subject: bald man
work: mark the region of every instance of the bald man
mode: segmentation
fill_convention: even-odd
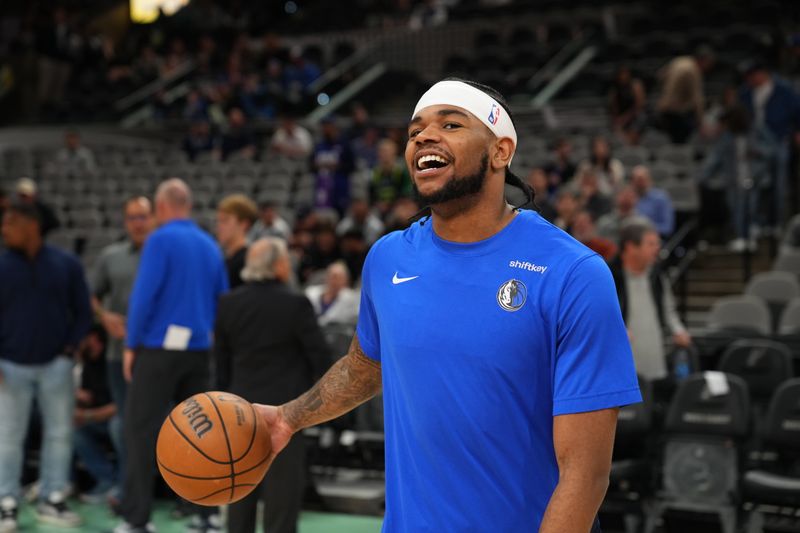
[[[323,375],[329,360],[329,351],[311,304],[303,295],[292,290],[287,284],[291,276],[291,265],[285,240],[274,237],[258,239],[250,246],[241,276],[246,283],[221,297],[215,331],[215,350],[220,390],[227,390],[252,402],[281,403],[294,398],[310,386],[314,378]],[[295,439],[272,465],[261,486],[241,501],[228,506],[228,533],[255,533],[257,501],[264,500],[263,530],[270,533],[295,533],[305,485],[305,453],[302,439]]]
[[[178,401],[209,388],[209,352],[218,298],[228,287],[228,279],[221,251],[214,240],[191,220],[192,195],[187,185],[181,179],[171,178],[158,187],[155,198],[155,214],[159,228],[150,235],[143,248],[138,271],[128,305],[126,345],[123,357],[123,373],[129,385],[124,425],[125,445],[127,451],[124,490],[121,512],[125,522],[115,529],[115,533],[145,533],[152,506],[156,439],[158,431],[172,401]],[[208,516],[193,518],[193,529],[204,531],[210,529]]]

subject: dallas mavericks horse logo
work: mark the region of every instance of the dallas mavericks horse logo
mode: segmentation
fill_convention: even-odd
[[[501,308],[507,311],[512,312],[519,310],[525,303],[527,296],[527,288],[520,280],[511,279],[501,285],[497,293],[497,301]]]

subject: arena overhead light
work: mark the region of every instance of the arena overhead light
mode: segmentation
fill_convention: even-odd
[[[180,9],[188,4],[191,0],[130,0],[130,15],[132,22],[137,23],[146,24],[154,22],[158,18],[160,13],[170,16],[174,14]]]

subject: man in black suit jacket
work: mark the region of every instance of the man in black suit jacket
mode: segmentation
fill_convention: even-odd
[[[304,295],[295,292],[286,285],[292,272],[287,247],[283,240],[269,237],[258,240],[250,246],[242,274],[245,284],[223,296],[220,300],[216,322],[215,334],[218,386],[251,402],[279,405],[298,396],[326,371],[331,362],[328,346],[318,325],[312,305]],[[262,497],[265,504],[264,530],[271,533],[295,533],[305,485],[305,451],[301,439],[295,439],[273,463],[261,486],[244,499],[230,506],[228,516],[228,532],[233,533],[254,533],[258,500]]]

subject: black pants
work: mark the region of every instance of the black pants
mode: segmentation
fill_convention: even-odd
[[[659,120],[661,127],[670,138],[671,142],[677,144],[685,144],[689,139],[697,127],[696,118],[694,112],[677,112],[668,111],[660,113]]]
[[[128,387],[124,425],[126,456],[124,493],[121,511],[125,521],[136,527],[144,527],[149,520],[153,503],[154,479],[156,472],[155,449],[159,430],[173,403],[181,401],[197,393],[207,391],[209,384],[209,355],[207,351],[191,351],[183,352],[149,349],[138,350],[134,364],[132,381]]]
[[[254,533],[256,529],[256,514],[258,501],[262,500],[264,504],[263,529],[265,533],[296,533],[298,517],[300,512],[305,486],[305,446],[302,440],[302,436],[298,434],[276,458],[259,487],[242,500],[229,506],[228,511],[228,533]]]

